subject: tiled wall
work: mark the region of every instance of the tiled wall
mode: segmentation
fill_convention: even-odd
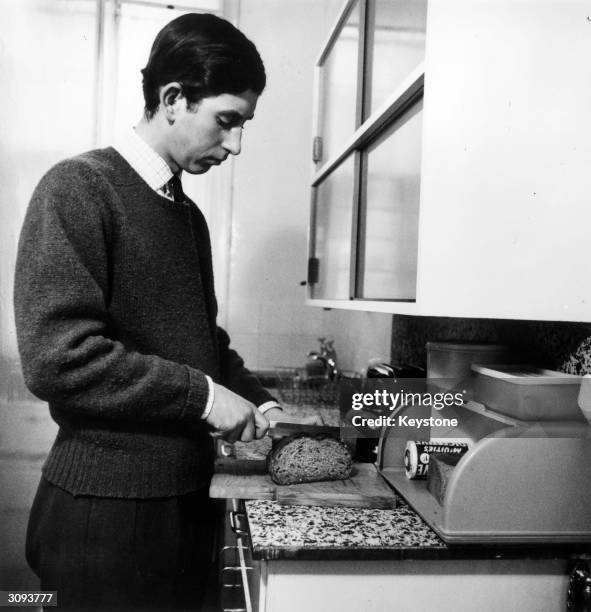
[[[295,367],[304,365],[307,352],[316,348],[318,344],[317,338],[326,334],[321,310],[311,310],[304,305],[302,296],[301,304],[276,301],[263,303],[252,300],[235,300],[230,305],[228,326],[232,342],[250,368],[258,370],[269,370],[276,366],[284,366]]]
[[[257,302],[234,302],[229,317],[232,342],[250,368],[258,370],[271,370],[276,366],[304,367],[308,351],[319,349],[318,337],[333,338],[340,369],[362,371],[371,359],[389,361],[392,316],[381,313],[358,312],[334,309],[330,310],[304,305],[303,298],[299,304],[276,301],[264,304]]]
[[[387,314],[357,311],[332,310],[324,312],[324,328],[329,336],[334,337],[340,369],[361,372],[366,370],[369,360],[388,361],[389,357],[392,316]]]
[[[508,346],[521,362],[577,374],[591,373],[591,323],[571,323],[544,321],[527,321],[484,319],[470,319],[439,317],[419,317],[395,315],[392,322],[392,333],[391,356],[393,362],[403,362],[426,366],[426,352],[425,345],[427,341],[471,341],[500,343]]]

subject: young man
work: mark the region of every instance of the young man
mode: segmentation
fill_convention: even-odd
[[[144,118],[121,146],[92,151],[59,163],[43,177],[31,200],[20,238],[15,287],[15,308],[19,345],[25,378],[32,392],[46,401],[60,430],[46,462],[29,523],[26,558],[40,577],[42,590],[57,590],[60,609],[198,609],[211,556],[213,515],[207,491],[213,468],[215,436],[247,442],[264,435],[269,424],[265,415],[281,416],[280,408],[229,346],[229,336],[218,326],[208,229],[200,210],[182,194],[180,171],[198,174],[240,152],[243,123],[252,118],[266,79],[263,64],[254,45],[230,23],[211,15],[189,14],[172,21],[158,34],[143,74]]]

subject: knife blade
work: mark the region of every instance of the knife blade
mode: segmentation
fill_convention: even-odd
[[[341,429],[335,426],[321,425],[314,425],[288,422],[274,421],[270,421],[269,430],[268,428],[267,435],[272,439],[277,439],[299,433],[303,433],[311,435],[322,434],[328,434],[337,438],[341,438]]]

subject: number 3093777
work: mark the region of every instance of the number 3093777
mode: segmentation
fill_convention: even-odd
[[[48,591],[44,592],[40,591],[0,591],[0,607],[13,606],[27,607],[42,606],[57,606],[57,591]]]

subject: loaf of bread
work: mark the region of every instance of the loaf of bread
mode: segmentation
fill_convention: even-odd
[[[344,443],[329,435],[325,434],[311,435],[299,433],[281,439],[271,451],[267,457],[268,472],[275,483],[281,485],[328,480],[342,480],[347,478],[351,475],[352,467],[352,457],[348,448]]]

